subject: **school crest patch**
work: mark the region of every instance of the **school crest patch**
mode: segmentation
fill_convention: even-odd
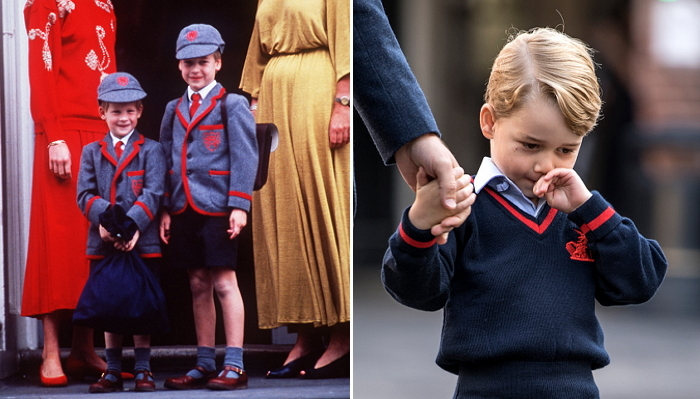
[[[137,197],[141,194],[143,187],[143,179],[135,179],[131,181],[131,184],[132,190]]]
[[[204,131],[203,134],[203,141],[206,148],[211,152],[216,151],[221,143],[221,135],[220,131]]]

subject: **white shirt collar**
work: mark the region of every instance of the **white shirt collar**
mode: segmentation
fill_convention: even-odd
[[[134,132],[134,130],[133,130],[125,136],[120,139],[116,137],[115,136],[115,135],[110,132],[110,136],[112,140],[112,145],[115,146],[117,142],[122,141],[124,144],[125,147],[131,136]]]
[[[216,79],[209,84],[197,92],[193,90],[188,86],[187,92],[189,101],[191,102],[191,98],[194,93],[198,93],[200,94],[202,99],[206,98],[209,93],[214,87],[217,84]]]
[[[487,185],[500,193],[523,211],[533,216],[537,216],[546,202],[545,200],[539,200],[537,206],[528,198],[524,195],[520,188],[499,170],[490,157],[484,157],[473,182],[474,187],[477,194]]]

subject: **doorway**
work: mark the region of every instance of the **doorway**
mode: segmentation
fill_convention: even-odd
[[[181,96],[186,88],[175,59],[175,44],[179,31],[186,26],[195,23],[210,24],[219,30],[226,44],[222,59],[223,65],[216,78],[230,93],[244,94],[238,88],[246,53],[253,27],[257,1],[201,0],[197,1],[149,0],[112,0],[117,18],[117,35],[116,54],[118,71],[131,73],[138,79],[148,96],[143,100],[144,110],[138,126],[139,132],[152,139],[158,140],[161,120],[167,102]],[[163,265],[161,269],[161,282],[166,298],[171,329],[169,334],[152,337],[152,346],[175,345],[197,345],[187,271],[168,268],[168,253],[165,247]],[[270,330],[257,329],[257,310],[253,264],[252,233],[250,223],[242,233],[239,244],[238,279],[245,306],[245,344],[268,344],[272,342]],[[217,301],[217,344],[225,342],[221,312]],[[70,347],[70,332],[66,331],[61,338],[63,347]],[[103,345],[102,333],[95,333],[96,346]]]

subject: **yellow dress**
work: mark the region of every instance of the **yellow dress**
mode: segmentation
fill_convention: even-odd
[[[308,0],[302,1],[260,0],[254,28],[242,76],[241,89],[258,99],[257,123],[275,123],[279,130],[279,147],[271,154],[268,181],[262,189],[253,195],[252,218],[257,298],[260,328],[271,328],[294,323],[311,323],[315,326],[329,326],[350,320],[350,145],[330,150],[328,132],[337,81],[350,73],[350,0]]]

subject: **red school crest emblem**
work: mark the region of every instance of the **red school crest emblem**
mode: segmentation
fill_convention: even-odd
[[[131,183],[132,190],[137,197],[141,194],[143,187],[143,179],[133,179]]]
[[[211,152],[216,151],[221,142],[221,137],[219,131],[207,131],[203,133],[203,141],[206,148]]]
[[[188,31],[186,35],[186,39],[191,42],[197,39],[198,33],[197,31]]]
[[[588,240],[584,232],[579,230],[574,230],[580,235],[576,241],[571,241],[566,244],[566,248],[570,255],[570,259],[589,262],[595,262],[591,255],[588,246]]]

